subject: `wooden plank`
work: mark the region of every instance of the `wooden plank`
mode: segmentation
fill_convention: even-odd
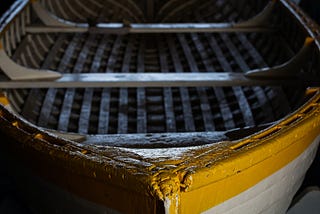
[[[57,91],[57,88],[49,88],[49,89],[46,94],[41,109],[38,121],[38,125],[43,127],[47,126],[49,120],[56,95]],[[78,35],[75,35],[72,40],[69,44],[64,54],[58,67],[59,72],[60,71],[64,71],[66,70],[68,65],[72,58],[74,52],[77,46],[78,40]],[[38,85],[37,84],[30,82],[34,85]]]
[[[268,115],[268,120],[270,121],[274,121],[275,119],[274,114],[271,107],[267,105],[269,103],[268,98],[266,94],[263,89],[259,86],[254,86],[256,87],[252,87],[252,88],[265,115]],[[255,62],[257,65],[260,64],[265,67],[268,67],[267,63],[265,62],[263,58],[260,54],[247,38],[244,34],[237,34],[238,37],[240,41],[247,50],[251,57]],[[250,69],[246,62],[245,63],[240,65],[243,67],[241,67],[243,71],[246,71]],[[288,102],[285,96],[282,100],[284,106],[289,106]]]
[[[213,131],[215,130],[215,126],[214,126],[212,114],[211,109],[205,89],[206,88],[201,87],[197,87],[197,91],[199,95],[200,102],[200,106],[205,129],[205,131]],[[184,35],[179,33],[178,38],[179,40],[183,49],[185,55],[187,59],[187,61],[192,72],[199,73],[199,70],[197,66],[196,60],[195,60],[191,50]]]
[[[128,89],[123,87],[120,89],[119,96],[119,103],[118,122],[118,134],[126,134],[128,131]],[[132,52],[134,39],[133,37],[130,37],[127,45],[126,46],[125,52],[122,64],[122,69],[120,70],[124,73],[129,73],[130,71],[130,64],[132,56]]]
[[[24,117],[28,118],[32,117],[33,113],[32,112],[35,107],[37,103],[35,100],[36,97],[38,99],[40,93],[40,89],[33,89],[29,93],[22,110],[22,115],[24,115]],[[41,67],[43,69],[47,69],[51,65],[53,60],[60,48],[64,42],[66,37],[64,36],[66,35],[61,35],[59,36],[46,57]]]
[[[98,133],[101,134],[107,134],[108,132],[109,123],[110,113],[110,103],[111,95],[111,91],[108,87],[108,89],[104,89],[102,90],[100,106],[99,111],[99,116],[98,129]]]
[[[283,79],[258,79],[254,80],[246,77],[241,73],[233,73],[211,72],[209,73],[132,73],[99,73],[63,74],[61,78],[57,80],[49,81],[44,80],[38,81],[10,81],[4,75],[0,76],[0,88],[4,88],[8,89],[13,88],[96,88],[103,87],[107,88],[118,87],[136,88],[139,87],[206,87],[239,86],[261,86],[284,85],[292,85],[300,83],[303,83],[311,85],[316,85],[320,82],[316,80],[313,81],[312,77],[303,79],[303,75],[301,78]]]
[[[195,127],[190,99],[188,89],[184,87],[180,87],[179,90],[180,90],[180,94],[184,118],[185,130],[191,132],[196,131]],[[174,42],[172,37],[168,37],[167,40],[168,40],[168,44],[171,56],[174,63],[174,67],[177,72],[179,71],[181,72],[183,71],[183,67],[180,60],[178,53],[175,46],[175,42]],[[170,74],[172,76],[176,76],[176,73],[172,75],[171,73],[167,73],[166,76],[167,78]],[[179,74],[185,77],[187,73],[181,73]],[[177,87],[180,85],[175,85],[172,87]],[[163,83],[168,83],[168,81],[164,81]],[[199,78],[199,75],[195,75],[198,76]]]
[[[88,133],[90,122],[91,109],[92,105],[92,101],[94,90],[93,88],[86,88],[85,91],[80,114],[78,129],[79,133],[84,133],[84,134]],[[107,36],[103,36],[100,41],[97,49],[95,53],[93,61],[91,66],[90,71],[93,72],[99,69],[102,59],[107,43]]]
[[[121,23],[99,23],[95,27],[91,27],[87,24],[83,24],[80,26],[72,26],[68,27],[62,26],[29,26],[25,28],[28,33],[86,33],[86,32],[102,34],[146,34],[155,33],[159,34],[178,33],[206,33],[237,32],[269,32],[275,31],[275,29],[266,27],[240,27],[234,24],[230,23],[188,23],[148,24],[133,24],[125,25]]]
[[[173,102],[172,94],[172,90],[170,87],[166,87],[163,89],[164,103],[165,112],[166,120],[166,126],[167,132],[176,132],[176,125],[174,109]],[[168,64],[163,42],[159,41],[159,43],[158,41],[159,47],[160,66],[161,72],[165,73],[169,72]]]
[[[85,145],[106,146],[110,146],[132,148],[164,148],[177,147],[196,146],[210,144],[230,139],[225,134],[225,132],[184,132],[182,133],[173,133],[139,134],[118,134],[98,135],[94,135],[86,136],[86,140],[80,143]]]
[[[63,131],[68,131],[69,124],[70,120],[70,117],[73,105],[76,89],[74,88],[68,88],[66,92],[65,93],[63,102],[58,122],[58,130]],[[75,73],[81,73],[85,64],[91,46],[95,38],[95,36],[94,35],[90,35],[87,39],[82,48],[76,62],[72,72]],[[86,121],[87,123],[90,121]]]
[[[220,111],[222,119],[223,119],[225,128],[228,129],[234,128],[235,126],[232,116],[232,113],[227,101],[226,97],[224,93],[223,88],[219,87],[213,87],[214,93],[216,97],[217,103],[219,106]],[[196,34],[192,34],[191,37],[201,57],[206,69],[210,71],[215,71],[215,70],[212,64],[208,62],[209,57],[204,46],[202,44],[200,40],[200,37]],[[209,36],[208,33],[207,36]]]
[[[142,88],[137,88],[137,133],[146,133],[147,131],[147,120],[146,101],[146,93],[145,88],[144,88],[140,87]],[[140,44],[138,54],[137,64],[137,68],[138,72],[144,73],[145,71],[145,61],[144,63],[145,55],[145,44],[142,37],[140,40]]]
[[[235,123],[233,119],[233,115],[228,103],[227,99],[222,88],[220,89],[215,90],[215,94],[219,103],[219,106],[221,111],[221,115],[223,119],[224,123],[224,127],[228,130],[236,127]],[[229,66],[226,60],[225,60],[223,52],[215,38],[214,35],[209,34],[205,34],[206,37],[212,50],[216,55],[219,62],[222,67],[229,67]]]
[[[107,134],[109,129],[110,109],[111,89],[109,88],[104,88],[102,92],[99,115],[98,129],[98,133],[101,134]],[[116,62],[117,57],[122,41],[122,37],[118,36],[113,44],[113,46],[107,63],[106,72],[108,74],[99,74],[100,78],[104,78],[100,75],[112,75],[112,74],[114,67],[113,67]],[[109,42],[108,45],[112,45]]]
[[[239,107],[242,113],[243,118],[246,126],[254,126],[255,124],[254,118],[252,112],[251,113],[251,108],[243,91],[243,89],[239,86],[235,86],[232,88],[238,103]],[[229,51],[239,65],[243,62],[243,58],[242,57],[235,46],[234,46],[232,42],[229,38],[227,34],[221,34],[220,36],[225,43]],[[217,57],[221,60],[225,61],[222,65],[223,69],[228,69],[233,72],[232,68],[228,62],[227,62],[225,57],[223,55],[223,58]]]

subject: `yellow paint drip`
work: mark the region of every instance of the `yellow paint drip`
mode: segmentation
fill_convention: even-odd
[[[315,40],[315,39],[311,37],[307,37],[305,40],[304,44],[307,45],[308,45],[312,44]]]
[[[0,104],[1,104],[5,106],[9,105],[10,103],[8,99],[5,95],[4,93],[0,93]]]
[[[40,133],[37,134],[33,137],[36,139],[43,139],[43,135]]]
[[[18,121],[14,121],[13,123],[12,121],[12,126],[17,127],[19,127],[19,125]]]

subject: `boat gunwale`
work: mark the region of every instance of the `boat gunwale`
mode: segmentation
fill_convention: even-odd
[[[4,24],[0,25],[0,38],[4,35],[9,28],[12,22],[14,22],[17,17],[18,16],[31,4],[33,0],[15,0],[14,3],[9,9],[9,10],[6,11],[5,14],[0,17],[0,24],[1,22]],[[17,4],[17,8],[16,5],[14,5],[15,4]]]

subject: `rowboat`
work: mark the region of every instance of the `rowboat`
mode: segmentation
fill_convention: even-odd
[[[320,139],[320,34],[319,27],[289,0],[186,0],[117,0],[17,0],[0,19],[0,131],[6,139],[1,142],[1,150],[8,160],[20,191],[34,213],[285,213],[289,206],[315,156]]]

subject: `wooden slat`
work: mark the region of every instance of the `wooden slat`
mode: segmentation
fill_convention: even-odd
[[[215,91],[215,94],[219,103],[223,120],[224,120],[224,125],[227,130],[231,129],[236,127],[235,123],[233,119],[233,115],[229,106],[225,95],[223,89],[219,89]],[[206,37],[212,50],[216,55],[219,62],[222,67],[228,67],[228,63],[227,62],[224,58],[223,52],[217,42],[213,35],[207,34],[205,34]]]
[[[138,88],[137,91],[137,133],[146,133],[147,131],[147,120],[146,101],[146,93],[145,88]],[[143,40],[141,39],[138,53],[137,66],[138,73],[139,72],[144,73],[145,71],[145,61],[144,63],[145,55],[145,44]]]
[[[102,34],[146,34],[155,33],[159,34],[172,33],[206,33],[237,32],[268,32],[276,30],[272,28],[262,27],[240,27],[235,25],[231,23],[182,23],[160,24],[130,24],[128,27],[121,23],[101,23],[94,27],[90,27],[86,24],[82,24],[82,26],[74,27],[75,26],[65,27],[61,26],[61,27],[56,26],[52,27],[48,26],[28,26],[25,30],[29,33],[86,33],[86,32]]]
[[[30,35],[26,36],[25,36],[22,41],[19,45],[15,51],[15,52],[12,56],[12,58],[15,62],[25,50],[25,49],[29,42],[29,39]]]
[[[287,79],[261,79],[253,80],[246,77],[240,73],[231,73],[211,72],[209,73],[129,73],[99,73],[63,74],[60,79],[53,81],[9,81],[4,75],[0,76],[0,88],[4,88],[8,89],[13,88],[96,88],[103,87],[107,88],[118,87],[134,88],[141,87],[205,87],[238,86],[261,86],[284,85],[292,85],[302,83],[309,84],[310,86],[319,84],[319,81],[315,80],[313,82],[312,77],[308,78],[304,78],[301,75],[301,79],[297,78]]]
[[[66,92],[65,93],[63,102],[58,122],[58,130],[63,131],[68,131],[69,124],[70,120],[70,117],[73,105],[75,93],[76,93],[76,89],[74,88],[68,88]],[[82,48],[78,57],[75,65],[73,71],[73,73],[81,73],[85,64],[91,46],[95,38],[95,36],[91,35],[87,39]]]
[[[128,132],[128,89],[123,87],[120,89],[119,100],[119,104],[118,123],[118,134],[124,134]],[[133,43],[134,41],[133,37],[130,37],[127,45],[125,50],[125,54],[123,59],[121,72],[125,73],[129,73],[130,71],[130,63],[132,56]]]
[[[251,108],[244,93],[242,88],[239,86],[233,86],[233,91],[237,99],[239,107],[242,113],[243,118],[246,125],[247,126],[251,126],[255,125],[255,123],[253,115],[251,111]],[[220,36],[225,43],[229,51],[237,62],[239,64],[243,63],[243,59],[242,57],[233,44],[229,38],[227,34],[221,34]],[[228,69],[232,72],[232,68],[228,62],[226,62],[226,58],[224,57],[219,60],[225,60],[225,63],[223,63],[223,69]]]
[[[108,132],[110,116],[110,109],[111,89],[109,88],[104,88],[102,92],[99,115],[98,129],[98,133],[101,134],[107,134]],[[107,63],[106,72],[107,74],[100,74],[99,73],[100,79],[103,77],[101,75],[112,75],[111,72],[113,72],[114,66],[116,62],[117,57],[122,41],[122,37],[118,36],[113,44],[113,46]],[[108,45],[112,45],[109,42]]]
[[[41,126],[47,126],[51,113],[52,107],[53,106],[57,91],[57,88],[50,88],[47,92],[41,109],[38,121],[38,125]],[[74,52],[77,46],[78,39],[78,35],[75,35],[72,40],[69,44],[64,54],[58,67],[59,72],[60,71],[64,71],[66,70],[68,65],[72,58]],[[35,85],[37,84],[33,83],[31,84]]]
[[[225,132],[185,132],[183,133],[166,133],[144,134],[119,134],[97,135],[87,136],[85,141],[80,142],[85,145],[106,146],[110,146],[132,148],[164,148],[177,147],[196,146],[210,144],[230,139],[225,134]]]
[[[111,91],[108,87],[107,89],[103,89],[101,96],[101,100],[100,104],[99,113],[98,132],[100,134],[107,134],[108,132],[109,123],[110,113],[110,107]]]
[[[167,132],[176,132],[176,125],[174,109],[173,105],[172,90],[170,87],[165,87],[163,90],[164,102],[166,121],[166,126]],[[158,43],[159,45],[158,49],[159,47],[160,66],[161,72],[165,73],[169,72],[168,64],[163,42],[161,42],[159,41]]]
[[[195,131],[195,125],[194,123],[192,110],[190,100],[188,89],[184,87],[179,87],[181,97],[183,113],[184,117],[185,130],[190,132]],[[183,67],[181,63],[180,58],[178,54],[175,46],[175,42],[174,42],[172,37],[168,37],[168,44],[171,56],[174,63],[174,67],[176,71],[183,71]],[[169,74],[169,73],[166,74],[167,78]],[[183,76],[187,76],[183,73],[182,74]],[[167,82],[166,80],[162,83]],[[175,75],[176,74],[172,75],[175,76]],[[174,86],[177,87],[177,85]]]
[[[90,122],[91,109],[92,105],[92,101],[94,90],[95,89],[90,88],[86,88],[85,91],[80,114],[79,123],[79,127],[78,129],[79,133],[84,133],[84,134],[88,133]],[[90,71],[93,72],[99,69],[102,59],[105,49],[107,42],[107,36],[104,36],[101,40],[95,53],[93,61],[91,66]]]
[[[218,103],[222,118],[224,122],[225,128],[228,129],[234,128],[235,126],[234,122],[232,118],[232,113],[227,101],[226,97],[224,93],[223,88],[219,87],[214,87],[213,89]],[[200,40],[200,37],[196,34],[192,34],[191,37],[200,55],[205,66],[206,70],[212,71],[214,72],[215,70],[212,64],[208,62],[209,57],[204,46],[202,44]]]
[[[261,55],[246,37],[244,34],[238,34],[237,36],[242,44],[247,50],[251,57],[257,65],[260,64],[265,67],[268,67],[267,63],[266,63]],[[252,91],[253,90],[264,113],[268,116],[268,120],[273,121],[275,120],[274,114],[271,108],[267,105],[265,104],[269,103],[268,98],[264,91],[261,87],[257,86],[256,87],[252,87]],[[245,64],[241,64],[243,72],[244,71],[246,71],[250,69],[246,62]],[[283,105],[289,106],[287,101],[285,97],[283,97]]]
[[[24,115],[24,117],[29,118],[33,116],[32,110],[36,108],[35,107],[37,103],[35,100],[39,95],[40,91],[39,89],[34,89],[32,90],[31,90],[26,100],[22,110],[22,115]],[[57,53],[64,42],[66,37],[64,36],[66,35],[63,35],[59,36],[46,57],[41,67],[42,69],[46,69],[49,68]]]
[[[202,113],[203,120],[205,128],[205,131],[211,131],[215,130],[215,127],[213,122],[211,109],[205,89],[206,88],[200,87],[196,89],[199,95],[200,102],[200,106]],[[199,69],[198,69],[196,61],[194,58],[190,48],[188,45],[187,41],[184,36],[184,35],[181,34],[177,36],[179,40],[183,49],[185,55],[187,59],[187,61],[192,72],[199,73]]]
[[[28,0],[24,0],[20,1],[15,1],[11,6],[9,10],[3,14],[0,18],[0,38],[3,34],[3,33],[7,31],[8,30],[8,26],[14,21],[15,21],[15,17],[24,12],[25,8],[28,6],[29,2]],[[24,19],[23,21],[25,21]]]

